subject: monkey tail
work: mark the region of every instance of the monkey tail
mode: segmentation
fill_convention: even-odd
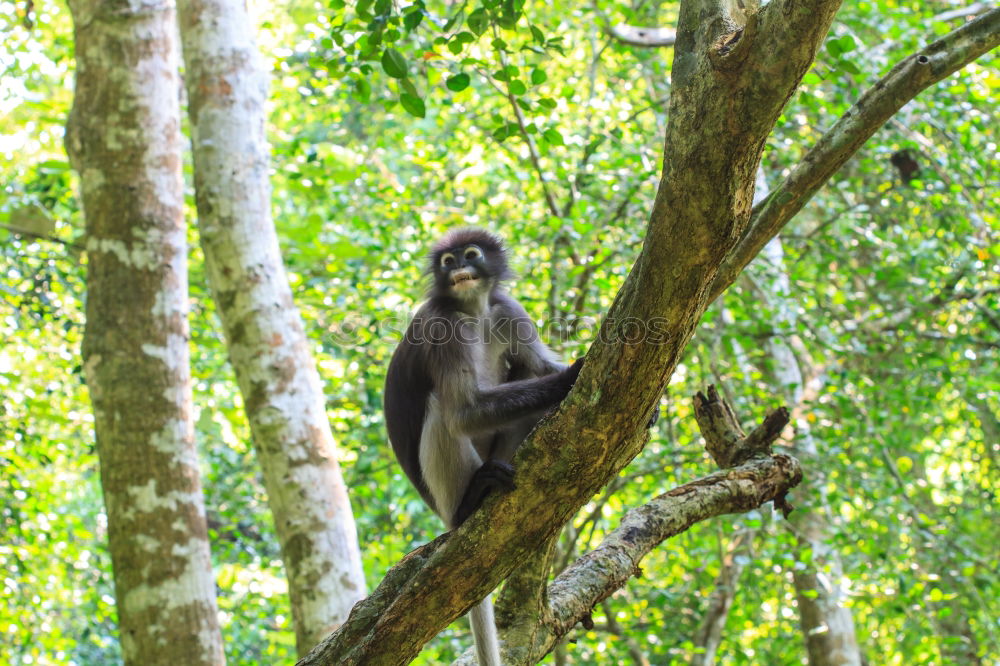
[[[499,647],[499,641],[495,623],[493,605],[490,595],[487,595],[485,599],[469,611],[469,615],[475,642],[478,661],[480,666],[502,666]]]

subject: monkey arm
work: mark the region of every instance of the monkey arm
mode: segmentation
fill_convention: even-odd
[[[508,348],[507,355],[512,371],[509,379],[520,379],[528,377],[537,377],[560,372],[567,367],[552,350],[543,343],[533,322],[523,307],[514,299],[505,293],[499,292],[494,297],[490,315],[494,328],[493,332],[507,342]]]
[[[476,434],[501,428],[520,418],[541,412],[559,403],[569,391],[576,379],[582,366],[582,361],[578,361],[571,366],[557,373],[535,378],[509,382],[476,391],[455,416],[459,430],[468,434]]]

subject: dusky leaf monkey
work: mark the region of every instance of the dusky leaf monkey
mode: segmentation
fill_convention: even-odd
[[[434,245],[430,255],[430,271],[433,281],[426,302],[419,308],[392,357],[387,374],[384,398],[384,413],[390,441],[403,470],[424,499],[451,529],[465,521],[491,491],[513,489],[514,471],[509,461],[539,419],[566,396],[580,372],[581,360],[568,367],[539,339],[537,330],[524,308],[502,288],[503,282],[511,277],[502,240],[486,230],[465,228],[449,232]],[[481,666],[500,666],[499,644],[489,595],[469,613]]]

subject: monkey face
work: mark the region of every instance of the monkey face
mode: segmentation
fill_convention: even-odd
[[[449,293],[456,296],[462,296],[480,290],[491,282],[492,273],[486,256],[482,248],[475,244],[469,244],[452,248],[441,253],[437,269],[439,280]]]
[[[503,245],[498,237],[485,230],[474,228],[460,228],[448,233],[435,244],[430,255],[430,271],[434,279],[431,295],[445,296],[469,302],[485,302],[485,298],[497,283],[510,277]]]

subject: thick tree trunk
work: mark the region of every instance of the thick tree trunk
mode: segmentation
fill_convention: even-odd
[[[270,212],[269,151],[264,134],[266,79],[253,38],[253,27],[243,3],[230,0],[183,0],[179,6],[193,144],[199,228],[211,286],[227,338],[229,353],[243,396],[278,533],[287,574],[298,648],[302,654],[345,620],[353,604],[366,594],[355,525],[326,414],[322,387],[285,274]]]
[[[87,236],[88,268],[84,368],[93,406],[116,592],[122,650],[126,664],[224,664],[193,428],[188,347],[186,249],[183,220],[178,63],[173,4],[104,3],[93,0],[73,0],[70,4],[75,26],[77,68],[74,106],[67,129],[67,149],[81,177]]]

